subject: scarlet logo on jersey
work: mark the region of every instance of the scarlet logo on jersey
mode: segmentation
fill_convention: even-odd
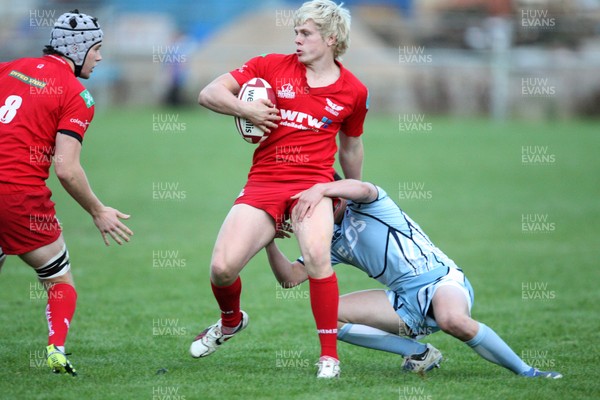
[[[327,105],[325,108],[325,110],[336,116],[338,116],[340,111],[344,109],[344,107],[336,104],[328,98],[326,98]]]
[[[282,98],[291,99],[295,98],[295,92],[292,84],[289,83],[285,83],[287,84],[282,85],[280,90],[278,90],[277,95],[277,97]]]

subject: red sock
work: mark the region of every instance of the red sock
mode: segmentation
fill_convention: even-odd
[[[334,273],[326,278],[319,279],[309,278],[309,282],[311,306],[317,329],[321,346],[321,356],[328,356],[338,359],[337,350],[337,328],[339,297],[339,292],[336,274]]]
[[[48,301],[46,309],[46,316],[48,324],[49,335],[48,340],[48,345],[53,344],[56,346],[64,346],[68,332],[70,324],[76,308],[77,293],[74,287],[66,283],[59,283],[52,286],[48,291]]]
[[[222,325],[228,327],[237,327],[241,321],[242,317],[240,310],[240,301],[242,286],[240,277],[239,276],[234,283],[228,286],[224,286],[220,287],[215,285],[211,282],[212,290],[221,310]]]

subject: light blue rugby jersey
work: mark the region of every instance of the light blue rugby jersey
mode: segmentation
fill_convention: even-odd
[[[457,268],[456,264],[434,245],[420,227],[401,210],[382,188],[376,186],[378,193],[378,199],[370,203],[357,203],[349,202],[341,225],[335,225],[331,251],[332,264],[344,263],[357,267],[392,290],[399,290],[403,284],[425,273],[440,268],[440,274],[446,274],[449,268]]]

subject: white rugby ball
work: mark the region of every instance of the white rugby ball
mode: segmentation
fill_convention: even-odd
[[[276,99],[275,92],[267,81],[261,78],[253,78],[243,85],[238,95],[238,98],[243,101],[250,102],[255,101],[258,99],[268,99],[274,104],[276,104]],[[250,143],[256,144],[265,140],[269,134],[256,127],[252,122],[244,118],[234,117],[237,130],[244,140]]]

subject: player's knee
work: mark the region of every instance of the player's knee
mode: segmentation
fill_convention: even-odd
[[[35,269],[39,279],[43,281],[51,281],[57,283],[63,281],[70,281],[69,272],[71,267],[70,265],[69,254],[65,244],[62,249],[54,256],[42,266]]]
[[[464,337],[464,336],[469,334],[469,328],[471,319],[467,316],[459,313],[445,313],[436,317],[436,322],[440,329],[446,333],[458,338]]]
[[[234,281],[237,277],[238,273],[232,268],[223,260],[217,259],[213,259],[211,263],[211,279],[214,283],[218,285],[222,285],[230,283]]]
[[[324,250],[320,248],[312,248],[305,252],[307,254],[303,254],[304,263],[306,267],[310,270],[320,271],[331,267],[330,252]]]

